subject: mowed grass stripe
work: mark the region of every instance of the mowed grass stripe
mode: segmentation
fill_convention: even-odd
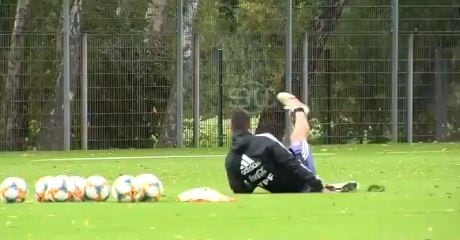
[[[152,172],[161,178],[166,188],[166,196],[157,203],[118,204],[112,197],[108,203],[85,203],[39,204],[33,198],[33,190],[29,192],[28,203],[11,205],[0,204],[0,240],[64,240],[91,239],[108,240],[193,239],[236,240],[323,239],[328,240],[363,239],[389,240],[400,239],[460,240],[458,225],[460,221],[460,144],[417,144],[412,145],[371,145],[315,146],[317,168],[323,180],[327,182],[358,180],[362,187],[356,194],[273,194],[233,195],[229,189],[224,169],[223,157],[189,158],[195,155],[224,155],[228,149],[172,149],[56,152],[33,152],[0,154],[0,178],[8,176],[20,176],[26,178],[30,188],[40,176],[62,174],[87,176],[99,173],[111,181],[121,174],[135,175],[145,172]],[[236,203],[204,204],[189,204],[176,202],[175,196],[188,188],[208,186],[239,199]],[[71,158],[173,156],[184,156],[188,158],[168,158],[164,162],[146,159],[74,161],[31,162],[40,159]],[[372,184],[385,185],[386,192],[367,192],[367,187]],[[378,152],[419,152],[424,154],[391,153],[379,155]],[[337,155],[320,155],[324,153]]]

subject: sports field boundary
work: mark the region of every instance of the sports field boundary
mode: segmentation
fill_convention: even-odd
[[[110,161],[111,160],[119,160],[142,159],[148,160],[161,159],[175,159],[198,158],[211,158],[224,157],[227,155],[221,154],[204,154],[202,155],[159,155],[137,156],[122,156],[116,157],[118,156],[96,157],[81,157],[59,158],[33,159],[32,162],[43,162],[66,161],[87,161],[106,160]],[[437,153],[448,153],[451,151],[445,150],[420,150],[416,151],[394,151],[376,152],[377,155],[396,154],[414,154]],[[316,156],[335,156],[338,154],[336,153],[317,152],[313,154]]]
[[[418,150],[414,151],[390,151],[382,152],[378,152],[376,153],[380,155],[389,154],[416,154],[433,153],[448,153],[451,151],[445,150]]]
[[[147,159],[145,160],[152,159],[166,159],[189,158],[207,158],[224,157],[227,155],[221,154],[216,154],[212,155],[210,154],[208,155],[162,155],[140,156],[122,156],[118,157],[114,156],[108,157],[83,157],[61,158],[57,158],[39,159],[30,160],[33,162],[43,162],[64,161],[82,161],[105,160],[119,160],[142,159]],[[333,156],[338,155],[335,153],[315,153],[315,156]]]
[[[161,159],[182,158],[200,158],[221,157],[225,157],[225,155],[154,155],[150,156],[126,156],[114,157],[116,156],[110,157],[84,157],[62,158],[55,158],[43,159],[39,159],[31,160],[34,162],[41,162],[62,161],[81,161],[102,160],[118,160],[139,159]]]

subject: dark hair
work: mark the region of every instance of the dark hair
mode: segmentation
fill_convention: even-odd
[[[250,126],[250,117],[247,111],[243,110],[238,110],[234,112],[231,119],[231,124],[232,130],[249,130]]]

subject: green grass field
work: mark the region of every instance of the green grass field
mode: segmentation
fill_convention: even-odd
[[[37,203],[30,192],[28,200],[21,204],[0,204],[0,240],[33,239],[53,240],[140,239],[197,239],[232,240],[333,239],[370,239],[439,240],[460,239],[460,144],[415,144],[411,145],[373,145],[315,146],[317,168],[325,182],[337,182],[354,179],[361,183],[361,188],[357,193],[339,194],[291,194],[277,195],[260,192],[252,195],[237,195],[238,201],[233,203],[180,203],[175,200],[177,194],[192,187],[209,186],[231,195],[226,180],[222,157],[138,159],[129,157],[144,156],[226,154],[225,149],[176,149],[93,151],[0,153],[0,180],[10,175],[26,178],[30,188],[40,176],[62,174],[87,176],[98,173],[113,181],[119,174],[137,174],[151,171],[164,181],[167,196],[157,203],[143,203],[127,204],[117,203],[112,199],[105,203]],[[80,160],[46,161],[51,158],[82,158],[118,157],[128,157],[128,159],[109,160]],[[372,184],[385,185],[386,192],[367,192],[367,187]]]

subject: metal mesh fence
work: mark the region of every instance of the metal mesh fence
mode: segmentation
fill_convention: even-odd
[[[13,130],[7,136],[5,122],[2,118],[2,142],[8,139],[11,141],[9,149],[35,149],[38,145],[39,137],[38,132],[40,128],[40,122],[51,113],[47,111],[47,107],[54,102],[53,98],[57,76],[56,69],[60,65],[60,60],[56,45],[57,34],[43,34],[27,33],[17,37],[23,41],[25,46],[22,50],[21,59],[21,63],[18,67],[20,72],[17,76],[18,81],[16,87],[18,88],[14,97],[8,102],[9,106],[2,107],[2,115],[5,119],[10,116],[12,108],[16,108],[17,113],[13,122]],[[2,78],[2,91],[6,91],[6,83],[8,76],[7,72],[12,70],[8,66],[8,53],[11,39],[4,36],[10,34],[0,34],[4,40],[0,51],[4,53],[0,59],[0,66]]]
[[[224,5],[224,1],[202,1],[205,7],[203,18],[211,18],[214,24],[210,25],[205,22],[199,22],[197,26],[202,37],[202,100],[202,135],[201,146],[218,146],[221,140],[224,146],[228,146],[231,140],[230,125],[229,119],[233,111],[237,109],[244,109],[249,112],[252,118],[252,129],[256,130],[259,124],[259,115],[263,112],[269,113],[272,109],[275,91],[283,88],[284,42],[284,35],[283,30],[285,25],[284,14],[285,9],[283,1],[266,1],[261,4],[248,1],[236,4],[231,1]],[[274,114],[270,119],[272,123],[282,120],[278,114]],[[220,107],[222,108],[222,126],[218,126]],[[220,86],[222,91],[222,96],[218,96]],[[223,136],[219,136],[220,127],[223,132]],[[218,82],[222,80],[222,87]]]
[[[322,143],[342,143],[385,142],[389,140],[390,128],[391,73],[389,57],[390,35],[378,33],[374,34],[348,34],[330,35],[328,44],[321,58],[314,60],[316,65],[311,82],[311,103],[313,111],[312,117],[317,119],[318,123],[317,128],[319,132],[318,141]]]
[[[460,88],[459,75],[458,69],[460,65],[458,61],[459,51],[460,35],[456,34],[442,34],[421,33],[414,35],[413,72],[413,79],[414,105],[413,110],[414,126],[414,141],[459,141],[459,124],[458,120],[460,109],[459,86]],[[407,86],[407,62],[405,59],[400,62],[400,88],[401,130],[403,137],[406,129],[405,121],[407,116],[405,107],[406,101],[405,95]],[[407,53],[407,43],[408,35],[404,35],[400,38],[405,42],[403,53]]]
[[[71,24],[71,46],[72,149],[80,149],[81,128],[82,64],[88,65],[88,141],[90,149],[171,147],[176,145],[177,118],[176,113],[176,40],[177,34],[175,1],[154,0],[150,1],[85,1],[81,6],[79,1],[72,1],[71,10]],[[381,143],[391,140],[391,5],[389,0],[342,0],[312,1],[294,0],[293,5],[292,80],[293,92],[300,97],[305,86],[303,66],[307,63],[308,102],[312,109],[311,120],[313,128],[312,142],[326,144],[357,143]],[[251,114],[253,131],[273,131],[280,138],[284,132],[284,113],[274,98],[276,92],[285,90],[286,32],[286,1],[275,0],[263,1],[184,0],[183,58],[184,64],[184,95],[183,134],[185,146],[194,146],[194,99],[193,36],[198,34],[200,41],[200,137],[198,145],[203,147],[228,146],[231,142],[229,119],[234,110],[243,108]],[[0,4],[0,90],[2,94],[0,150],[47,149],[58,149],[62,138],[62,53],[62,6],[60,1],[35,1],[30,4],[23,29],[15,29],[17,0]],[[460,113],[459,50],[460,16],[458,10],[460,0],[425,1],[419,0],[400,0],[399,12],[398,131],[399,141],[405,141],[407,132],[406,110],[408,35],[414,33],[413,116],[414,141],[456,141],[460,139]],[[87,34],[88,59],[81,59],[83,33]],[[303,55],[305,35],[308,43],[308,58]]]
[[[164,65],[174,65],[175,61],[173,55],[159,56],[150,51],[144,42],[145,36],[140,34],[88,34],[88,114],[89,121],[88,144],[93,148],[139,148],[154,147],[158,136],[154,134],[161,129],[160,120],[165,114],[160,106],[167,104],[167,93],[172,85],[166,80],[168,76],[173,76],[171,69],[166,69]],[[159,75],[152,67],[162,68],[163,72]],[[164,35],[165,38],[171,38],[171,35]]]

